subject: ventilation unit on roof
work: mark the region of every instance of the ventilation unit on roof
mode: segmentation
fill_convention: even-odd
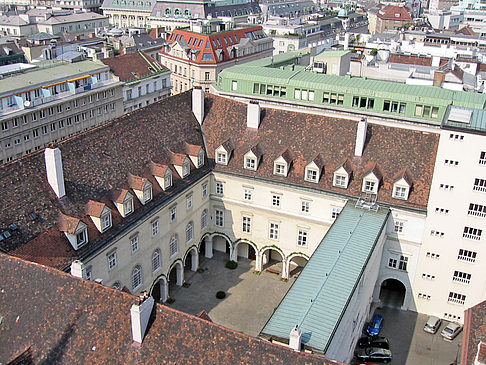
[[[29,217],[32,221],[37,219],[38,217],[38,215],[34,212],[30,212],[29,215]]]
[[[18,230],[18,226],[15,224],[11,224],[9,227],[10,230],[12,231],[16,231]]]
[[[448,121],[450,121],[468,124],[470,123],[472,114],[472,110],[463,109],[455,108],[457,107],[452,107],[450,112],[449,114]]]

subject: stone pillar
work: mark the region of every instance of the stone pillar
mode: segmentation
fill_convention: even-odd
[[[192,257],[191,258],[191,271],[197,271],[197,270],[199,266],[199,256],[195,250],[191,251],[191,253]]]
[[[289,261],[288,263],[286,259],[283,259],[282,264],[282,279],[288,279],[289,269]]]
[[[213,256],[213,246],[212,239],[208,236],[207,236],[204,238],[205,242],[205,257],[208,258],[212,258]]]
[[[263,265],[262,262],[262,254],[260,252],[256,252],[255,266],[255,270],[259,272],[263,271],[262,270]]]
[[[163,302],[166,302],[168,298],[168,285],[166,280],[165,279],[161,279],[159,282],[160,288],[160,292],[161,298],[159,299]]]
[[[176,283],[178,286],[182,286],[184,282],[184,269],[181,263],[179,263],[176,265],[177,279]]]

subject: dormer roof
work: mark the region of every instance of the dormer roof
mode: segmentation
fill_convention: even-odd
[[[234,149],[234,145],[231,139],[231,137],[221,144],[221,145],[226,151],[229,155]]]
[[[129,173],[128,175],[128,179],[129,185],[132,189],[137,190],[143,190],[148,180],[147,178],[140,177]]]
[[[60,231],[65,232],[71,234],[75,234],[75,233],[78,228],[81,221],[79,218],[72,217],[64,214],[60,212],[58,219],[58,226]]]
[[[364,175],[364,177],[366,177],[371,174],[373,174],[379,181],[382,180],[383,176],[379,168],[377,163],[373,163],[371,167]]]
[[[156,163],[152,161],[151,160],[150,165],[151,172],[153,176],[163,177],[166,175],[165,174],[169,168],[169,166],[164,164],[162,164]]]
[[[285,151],[280,154],[277,158],[282,157],[287,164],[290,165],[292,161],[292,157],[290,152],[289,149],[286,149]]]
[[[116,203],[120,203],[120,204],[124,202],[126,198],[127,194],[129,194],[129,191],[126,189],[113,189],[111,193],[111,200]]]
[[[342,164],[338,165],[338,167],[334,170],[336,171],[340,169],[342,167],[349,176],[352,172],[352,167],[350,162],[348,158],[346,158]]]
[[[170,151],[170,155],[171,163],[174,165],[178,166],[182,166],[187,157],[187,155],[181,153],[177,153],[172,151]]]
[[[396,183],[401,180],[403,179],[408,185],[410,187],[412,186],[413,182],[410,172],[409,173],[408,169],[404,169],[397,175],[396,176],[394,180],[394,183]]]
[[[312,163],[314,163],[321,171],[325,164],[324,159],[324,157],[320,152],[314,159],[310,161],[307,165],[308,166]]]
[[[259,143],[257,144],[251,148],[250,149],[248,152],[252,152],[258,160],[263,156],[263,151],[260,144]]]
[[[92,200],[90,200],[86,205],[86,214],[93,217],[101,217],[103,211],[106,206],[106,204]]]
[[[187,142],[184,142],[185,152],[189,155],[193,156],[197,156],[202,149],[203,149],[202,146],[196,145],[191,144]]]

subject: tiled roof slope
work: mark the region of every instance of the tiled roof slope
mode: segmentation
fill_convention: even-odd
[[[119,77],[120,81],[126,82],[146,77],[160,72],[169,71],[165,66],[163,66],[147,54],[143,52],[136,52],[120,56],[107,58],[100,61],[109,66],[115,75]]]
[[[197,169],[191,165],[191,174],[182,180],[173,169],[173,186],[164,193],[151,173],[151,162],[169,164],[170,151],[185,152],[186,143],[203,146],[199,125],[192,112],[189,92],[160,101],[116,119],[104,125],[76,136],[59,144],[62,155],[66,192],[66,196],[61,199],[57,198],[47,182],[43,150],[0,167],[0,197],[3,207],[0,211],[1,229],[14,223],[19,229],[11,232],[13,236],[0,242],[0,249],[28,260],[60,268],[67,266],[76,258],[88,252],[101,242],[139,218],[178,189],[199,178],[209,171],[208,165]],[[153,187],[153,200],[144,206],[134,197],[134,213],[125,218],[121,217],[110,198],[116,189],[130,189],[128,177],[130,173],[150,180]],[[60,211],[68,216],[81,219],[88,225],[89,243],[77,251],[73,249],[64,235],[59,229],[58,220]],[[112,211],[113,227],[102,234],[96,228],[86,213],[86,204],[90,200],[106,204]],[[33,220],[28,216],[32,211],[39,217]]]
[[[27,350],[33,364],[219,364],[267,364],[324,365],[337,363],[315,355],[295,352],[287,348],[239,333],[198,317],[183,313],[162,305],[156,304],[152,313],[152,322],[141,346],[134,346],[132,342],[130,312],[131,305],[137,301],[134,296],[88,281],[81,280],[54,269],[0,254],[0,265],[1,289],[0,312],[3,317],[0,340],[0,363],[8,363]]]
[[[464,322],[464,332],[462,348],[461,365],[474,364],[474,359],[478,352],[478,345],[481,341],[486,344],[486,301],[484,301],[470,308],[465,311]],[[484,344],[481,349],[483,353],[479,355],[485,357],[484,348]]]
[[[385,5],[378,13],[378,17],[382,19],[392,20],[407,21],[411,21],[412,19],[411,15],[410,14],[406,8],[402,6],[390,5]]]
[[[362,157],[354,157],[354,151],[357,122],[323,116],[272,109],[263,109],[259,130],[247,129],[246,124],[247,108],[246,104],[216,96],[210,96],[205,99],[207,115],[203,123],[209,157],[214,158],[215,149],[230,138],[234,145],[234,150],[227,166],[216,163],[215,170],[235,173],[267,179],[283,183],[297,184],[355,196],[361,196],[362,178],[376,165],[383,175],[378,195],[378,201],[421,209],[426,209],[433,172],[439,136],[436,134],[372,124],[368,124],[367,140]],[[403,169],[408,169],[413,185],[407,202],[392,198],[393,182]],[[305,166],[320,153],[324,157],[324,172],[317,183],[303,181]],[[347,160],[352,172],[352,178],[347,189],[332,187],[333,172]],[[243,168],[243,155],[258,143],[263,153],[263,158],[256,172]],[[292,164],[287,177],[273,175],[273,161],[286,149],[292,155]]]

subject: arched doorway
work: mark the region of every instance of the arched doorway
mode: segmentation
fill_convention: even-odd
[[[396,308],[401,308],[404,302],[406,291],[406,289],[403,283],[396,279],[388,279],[383,281],[381,285],[380,290],[379,298],[383,306],[391,307]]]
[[[251,243],[243,241],[238,241],[235,245],[234,249],[236,253],[234,258],[236,262],[238,257],[242,257],[247,258],[251,260],[255,260],[257,251],[255,246]]]
[[[289,278],[293,277],[297,277],[306,265],[308,261],[308,258],[304,257],[303,255],[297,254],[296,255],[289,257],[288,260],[287,264],[288,266],[287,270]]]
[[[174,289],[178,286],[182,286],[182,285],[184,281],[184,271],[183,266],[181,261],[177,261],[171,268],[168,276],[169,292]]]
[[[262,270],[265,271],[281,275],[285,275],[283,263],[284,257],[283,253],[280,252],[275,249],[268,248],[262,252],[261,258],[262,262]]]
[[[196,247],[192,247],[186,254],[185,256],[184,263],[184,268],[187,270],[193,271],[197,271],[199,264],[199,256]]]
[[[151,295],[157,303],[158,302],[165,302],[167,299],[168,294],[168,290],[167,281],[165,277],[160,277],[157,281],[153,286]]]
[[[216,234],[211,238],[212,240],[212,244],[214,252],[215,251],[224,252],[228,254],[228,259],[231,259],[233,252],[231,241],[223,235]]]

